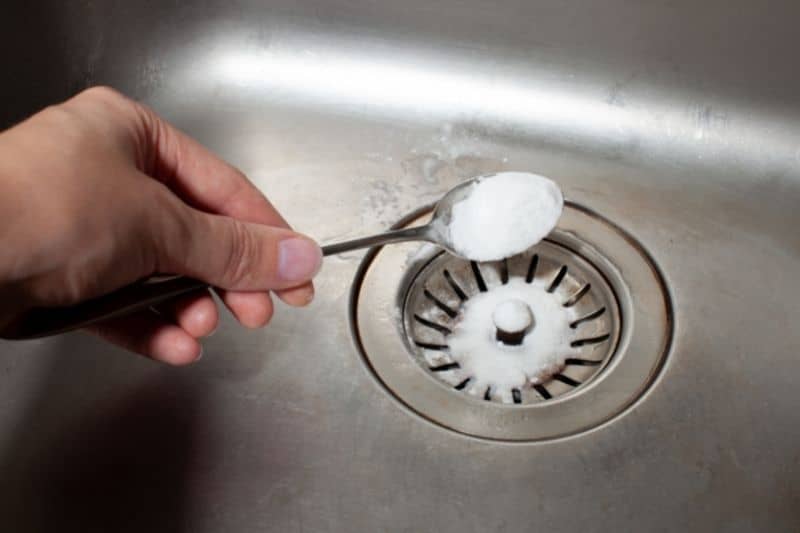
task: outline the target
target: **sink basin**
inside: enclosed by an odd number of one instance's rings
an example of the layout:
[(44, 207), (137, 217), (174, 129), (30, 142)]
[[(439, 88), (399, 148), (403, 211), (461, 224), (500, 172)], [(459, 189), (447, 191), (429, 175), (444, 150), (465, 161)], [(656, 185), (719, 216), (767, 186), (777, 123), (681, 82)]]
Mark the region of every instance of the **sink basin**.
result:
[(278, 307), (273, 323), (262, 331), (245, 331), (227, 317), (205, 347), (204, 360), (189, 368), (174, 369), (136, 358), (80, 333), (39, 341), (0, 344), (0, 528), (10, 531), (476, 531), (795, 531), (800, 520), (796, 480), (800, 471), (798, 399), (800, 329), (792, 325), (800, 299), (800, 215), (800, 80), (794, 56), (800, 3), (788, 1), (689, 1), (461, 0), (378, 2), (367, 0), (195, 0), (191, 2), (33, 2), (5, 10), (0, 32), (6, 76), (0, 90), (0, 126), (4, 127), (87, 86), (107, 83), (149, 105), (246, 172), (297, 229), (328, 242), (381, 231), (467, 177), (503, 170), (535, 171), (559, 182), (567, 198), (622, 229), (653, 260), (671, 305), (671, 339), (662, 366), (638, 399), (616, 416), (586, 430), (537, 442), (504, 442), (453, 431), (410, 409), (377, 380), (351, 335), (350, 293), (363, 252), (328, 258), (318, 279), (316, 301), (308, 311)]

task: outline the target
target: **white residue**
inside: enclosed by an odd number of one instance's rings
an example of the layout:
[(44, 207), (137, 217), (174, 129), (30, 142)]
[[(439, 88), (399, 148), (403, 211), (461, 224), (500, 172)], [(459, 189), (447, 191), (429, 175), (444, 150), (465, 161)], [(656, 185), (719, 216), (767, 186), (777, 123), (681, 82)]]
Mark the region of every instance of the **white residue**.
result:
[(533, 322), (533, 317), (529, 306), (523, 301), (515, 297), (500, 304), (494, 309), (492, 317), (496, 327), (506, 332), (520, 332), (526, 330)]
[[(465, 376), (471, 376), (470, 390), (481, 393), (489, 386), (503, 398), (509, 397), (512, 389), (543, 382), (563, 368), (566, 360), (577, 349), (570, 347), (571, 331), (568, 324), (575, 319), (573, 308), (563, 308), (559, 299), (548, 293), (542, 284), (527, 284), (523, 278), (511, 278), (507, 284), (498, 286), (487, 292), (476, 294), (466, 302), (461, 319), (448, 339), (452, 359), (459, 363)], [(496, 331), (492, 316), (498, 307), (511, 300), (523, 301), (532, 313), (535, 324), (520, 346), (505, 345), (496, 341)]]
[(451, 243), (455, 251), (466, 258), (479, 261), (497, 260), (522, 252), (539, 242), (551, 232), (560, 217), (563, 207), (563, 196), (558, 186), (551, 180), (542, 176), (520, 172), (504, 172), (483, 178), (475, 183), (467, 196), (453, 206), (451, 220), (448, 227)]
[(406, 260), (406, 264), (409, 265), (419, 262), (428, 260), (441, 250), (438, 246), (431, 243), (424, 243), (418, 248), (409, 253)]

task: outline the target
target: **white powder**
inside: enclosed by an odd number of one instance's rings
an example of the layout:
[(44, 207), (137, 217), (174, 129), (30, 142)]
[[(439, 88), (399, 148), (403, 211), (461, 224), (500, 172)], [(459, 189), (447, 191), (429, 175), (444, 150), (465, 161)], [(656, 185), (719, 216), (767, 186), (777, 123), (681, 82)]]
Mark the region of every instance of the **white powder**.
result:
[[(469, 388), (470, 393), (482, 395), (487, 387), (492, 387), (493, 394), (510, 403), (512, 389), (543, 382), (563, 368), (566, 360), (577, 350), (570, 346), (571, 332), (568, 324), (576, 318), (574, 309), (563, 307), (558, 299), (546, 292), (546, 287), (539, 283), (527, 284), (523, 278), (513, 277), (509, 282), (473, 296), (465, 303), (461, 319), (448, 339), (452, 359), (460, 364), (463, 375), (472, 377)], [(521, 345), (513, 346), (505, 345), (497, 341), (493, 315), (499, 306), (515, 299), (525, 303), (533, 315), (535, 326), (525, 337)]]
[(482, 178), (472, 186), (467, 196), (453, 206), (451, 219), (448, 226), (451, 245), (458, 254), (469, 259), (480, 261), (498, 260), (524, 251), (539, 242), (553, 230), (563, 209), (563, 197), (559, 188), (552, 180), (538, 175), (520, 172), (504, 172)]
[(526, 303), (520, 299), (514, 298), (498, 305), (495, 309), (492, 316), (494, 324), (497, 328), (510, 333), (520, 332), (528, 328), (533, 322), (533, 318), (530, 309)]
[(431, 243), (425, 243), (409, 253), (406, 260), (406, 265), (411, 265), (419, 262), (428, 260), (442, 249)]

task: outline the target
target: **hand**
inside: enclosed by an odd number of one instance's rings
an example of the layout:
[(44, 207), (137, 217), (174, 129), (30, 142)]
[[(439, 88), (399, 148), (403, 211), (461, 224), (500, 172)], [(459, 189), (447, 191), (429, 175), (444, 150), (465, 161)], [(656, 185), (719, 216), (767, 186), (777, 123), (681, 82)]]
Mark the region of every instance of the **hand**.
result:
[[(311, 280), (321, 265), (321, 251), (314, 241), (293, 231), (265, 197), (243, 175), (143, 106), (108, 88), (92, 88), (62, 104), (48, 108), (23, 123), (0, 134), (0, 325), (30, 307), (68, 305), (95, 297), (155, 273), (174, 273), (194, 277), (215, 286), (222, 300), (243, 326), (265, 326), (274, 311), (269, 291), (273, 291), (289, 305), (303, 306), (314, 298)], [(203, 350), (197, 340), (213, 332), (219, 319), (216, 306), (209, 292), (183, 297), (157, 309), (109, 321), (91, 329), (103, 338), (151, 358), (173, 364), (185, 364), (196, 360)]]

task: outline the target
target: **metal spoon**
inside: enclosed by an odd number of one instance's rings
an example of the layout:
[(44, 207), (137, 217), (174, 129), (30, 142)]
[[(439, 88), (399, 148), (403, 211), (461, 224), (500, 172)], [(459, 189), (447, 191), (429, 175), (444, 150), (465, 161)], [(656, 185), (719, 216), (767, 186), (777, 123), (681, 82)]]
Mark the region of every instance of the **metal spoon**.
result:
[[(157, 305), (167, 300), (195, 291), (209, 289), (209, 284), (198, 280), (181, 276), (153, 278), (127, 286), (108, 294), (73, 306), (57, 308), (39, 308), (31, 310), (19, 317), (0, 331), (0, 338), (11, 339), (30, 339), (54, 335), (88, 326), (106, 320), (119, 317)], [(479, 180), (491, 178), (491, 176), (481, 176), (463, 182), (448, 191), (436, 205), (430, 222), (426, 225), (394, 230), (371, 236), (322, 246), (322, 254), (327, 256), (364, 248), (408, 241), (425, 241), (438, 245), (456, 255), (464, 256), (453, 247), (448, 229), (452, 214), (452, 207), (466, 197), (472, 185)]]
[(467, 196), (471, 186), (479, 180), (488, 178), (491, 176), (482, 176), (467, 180), (450, 189), (436, 204), (430, 222), (424, 225), (387, 231), (379, 234), (322, 246), (323, 255), (327, 256), (365, 248), (409, 241), (425, 241), (435, 244), (456, 255), (462, 256), (464, 255), (456, 251), (451, 241), (448, 226), (452, 217), (452, 207)]

